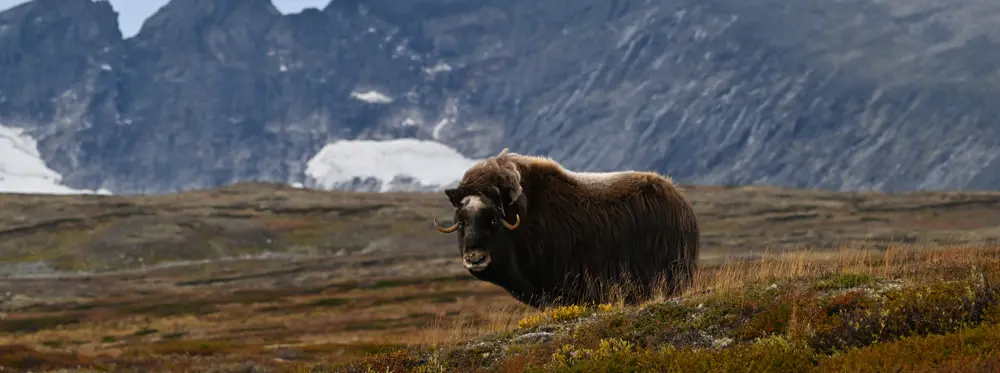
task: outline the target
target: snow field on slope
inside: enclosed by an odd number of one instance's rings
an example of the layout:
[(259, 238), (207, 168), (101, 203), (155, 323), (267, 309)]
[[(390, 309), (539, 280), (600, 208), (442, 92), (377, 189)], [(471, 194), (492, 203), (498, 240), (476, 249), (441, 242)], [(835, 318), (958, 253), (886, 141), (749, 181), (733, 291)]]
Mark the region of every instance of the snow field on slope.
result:
[(36, 140), (23, 133), (22, 129), (0, 125), (0, 193), (64, 194), (111, 194), (106, 191), (97, 192), (70, 188), (61, 184), (62, 175), (48, 167), (39, 153)]
[(331, 189), (343, 184), (349, 183), (356, 178), (363, 179), (374, 178), (382, 182), (381, 192), (391, 191), (389, 182), (396, 176), (407, 176), (424, 186), (444, 187), (460, 180), (466, 169), (478, 161), (467, 158), (453, 148), (434, 141), (414, 139), (380, 140), (341, 140), (326, 144), (307, 164), (306, 175), (314, 180), (317, 187), (324, 189)]

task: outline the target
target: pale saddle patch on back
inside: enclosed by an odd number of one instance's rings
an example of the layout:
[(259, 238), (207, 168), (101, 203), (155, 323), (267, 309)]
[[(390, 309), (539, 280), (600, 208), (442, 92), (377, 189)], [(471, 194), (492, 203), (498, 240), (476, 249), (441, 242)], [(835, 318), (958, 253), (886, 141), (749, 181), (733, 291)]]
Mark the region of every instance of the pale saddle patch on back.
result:
[(626, 178), (633, 172), (629, 171), (605, 172), (581, 172), (567, 171), (567, 174), (588, 188), (610, 188), (614, 183)]

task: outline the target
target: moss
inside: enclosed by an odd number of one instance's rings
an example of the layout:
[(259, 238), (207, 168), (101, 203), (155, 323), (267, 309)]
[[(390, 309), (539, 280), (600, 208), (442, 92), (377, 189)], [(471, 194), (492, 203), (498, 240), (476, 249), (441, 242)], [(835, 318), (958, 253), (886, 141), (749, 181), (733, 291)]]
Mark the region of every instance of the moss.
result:
[(64, 346), (65, 345), (64, 341), (60, 340), (46, 340), (48, 341), (44, 341), (40, 342), (40, 344), (46, 347), (53, 348), (60, 348)]
[(842, 313), (853, 312), (863, 308), (872, 306), (873, 298), (867, 292), (859, 290), (855, 290), (839, 294), (830, 296), (827, 300), (824, 310), (827, 316), (831, 316)]
[(875, 283), (876, 279), (870, 275), (850, 273), (843, 273), (824, 277), (814, 283), (812, 287), (816, 290), (837, 290), (854, 288)]
[(251, 353), (256, 350), (255, 346), (231, 343), (226, 341), (178, 340), (148, 345), (133, 349), (128, 351), (128, 354), (133, 356), (150, 355), (170, 355), (172, 354), (205, 356), (227, 354), (236, 352), (245, 353)]
[(379, 353), (365, 358), (359, 361), (342, 365), (335, 371), (349, 373), (392, 372), (408, 372), (417, 371), (423, 360), (411, 352), (406, 350), (395, 350), (397, 351)]
[(403, 318), (379, 319), (364, 321), (349, 322), (344, 326), (344, 330), (351, 331), (384, 330), (406, 327), (419, 326), (425, 325), (427, 321), (435, 317), (433, 314), (421, 313), (415, 313)]
[(808, 342), (817, 349), (826, 352), (870, 345), (875, 343), (895, 340), (906, 336), (948, 333), (970, 325), (977, 325), (987, 318), (995, 308), (997, 291), (968, 281), (936, 283), (887, 291), (880, 300), (865, 307), (857, 307), (847, 310), (842, 310), (827, 319), (829, 328), (818, 330), (808, 337)]
[(215, 313), (219, 311), (215, 306), (214, 302), (206, 300), (194, 300), (172, 303), (159, 303), (143, 305), (133, 305), (122, 308), (121, 311), (130, 314), (145, 314), (160, 317), (165, 317), (185, 315), (203, 315)]
[(392, 344), (373, 344), (357, 343), (353, 344), (331, 343), (323, 344), (300, 346), (296, 348), (299, 351), (310, 354), (327, 354), (332, 352), (341, 353), (351, 352), (369, 355), (384, 353), (390, 353), (402, 349), (404, 346)]
[(580, 325), (573, 330), (566, 339), (568, 343), (572, 343), (579, 346), (595, 346), (600, 340), (612, 337), (627, 335), (633, 326), (633, 319), (622, 313), (616, 314), (608, 314), (603, 317), (598, 318), (591, 322)]
[(647, 348), (637, 347), (621, 339), (610, 339), (601, 341), (600, 346), (594, 349), (578, 349), (571, 346), (563, 346), (553, 354), (551, 361), (543, 365), (534, 365), (527, 367), (526, 372), (645, 372), (649, 371), (672, 372), (708, 372), (731, 371), (774, 372), (807, 371), (815, 364), (816, 358), (806, 346), (789, 341), (781, 337), (774, 337), (728, 349), (717, 350), (695, 349), (667, 347), (663, 348)]
[(879, 344), (864, 348), (855, 348), (841, 354), (835, 355), (824, 360), (819, 364), (816, 370), (826, 372), (889, 372), (974, 371), (982, 372), (995, 370), (1000, 364), (1000, 324), (989, 324), (971, 328), (964, 328), (951, 334), (906, 337), (894, 342)]
[(171, 333), (163, 334), (161, 338), (164, 340), (174, 340), (179, 339), (187, 335), (187, 333), (185, 332), (174, 332), (176, 333)]
[(315, 229), (319, 223), (315, 219), (311, 219), (298, 216), (284, 217), (286, 216), (276, 216), (262, 219), (264, 224), (268, 230), (273, 232), (286, 231), (293, 232), (297, 230), (310, 229)]
[(230, 303), (246, 304), (261, 303), (267, 303), (280, 301), (291, 294), (287, 291), (282, 290), (260, 289), (251, 289), (247, 290), (238, 290), (231, 293), (230, 297), (226, 300)]
[(155, 329), (144, 328), (142, 329), (137, 331), (131, 334), (134, 336), (140, 336), (138, 337), (154, 334), (159, 332), (159, 331)]
[(416, 278), (394, 279), (385, 279), (376, 281), (375, 283), (366, 287), (373, 289), (382, 289), (396, 287), (415, 285), (425, 285), (435, 283), (445, 283), (469, 281), (475, 280), (475, 278), (467, 274), (462, 274), (460, 275), (444, 276), (428, 278)]
[(338, 298), (325, 298), (321, 299), (317, 299), (310, 302), (306, 304), (311, 307), (336, 307), (344, 305), (350, 303), (350, 299)]
[(76, 354), (60, 352), (41, 352), (23, 345), (8, 344), (10, 345), (0, 345), (0, 371), (6, 370), (2, 368), (11, 368), (21, 371), (44, 371), (60, 369), (69, 369), (90, 366), (94, 363), (89, 359)]
[[(627, 319), (615, 320), (614, 324), (604, 325), (611, 331), (627, 325), (623, 333), (617, 335), (626, 338), (633, 343), (646, 347), (660, 345), (667, 343), (684, 343), (683, 339), (689, 339), (691, 331), (698, 327), (694, 323), (693, 315), (696, 311), (695, 306), (679, 303), (667, 302), (652, 305), (636, 315)], [(602, 333), (604, 338), (610, 337), (614, 335), (606, 332)]]
[(437, 304), (444, 303), (452, 303), (456, 301), (461, 297), (467, 297), (483, 295), (491, 295), (495, 293), (488, 290), (456, 290), (452, 291), (432, 292), (413, 293), (399, 296), (377, 299), (367, 306), (374, 307), (386, 305), (396, 305), (400, 303), (418, 301), (424, 301)]
[(0, 321), (0, 331), (11, 333), (31, 333), (43, 330), (56, 328), (62, 326), (78, 324), (82, 321), (77, 315), (71, 314), (70, 315), (48, 316), (29, 318), (24, 318), (16, 319), (10, 318)]
[(525, 317), (518, 322), (518, 328), (530, 329), (546, 322), (558, 322), (572, 320), (576, 319), (588, 313), (588, 308), (580, 305), (571, 305), (567, 306), (557, 307), (535, 315)]
[(332, 221), (326, 224), (309, 228), (299, 229), (283, 232), (278, 237), (277, 242), (289, 246), (296, 246), (322, 248), (334, 248), (330, 245), (335, 245), (339, 248), (343, 248), (352, 252), (362, 249), (365, 245), (360, 242), (348, 242), (343, 239), (353, 230), (357, 230), (357, 227), (347, 222)]
[[(462, 371), (476, 370), (577, 372), (586, 371), (626, 372), (651, 371), (687, 372), (743, 370), (760, 371), (809, 371), (816, 364), (841, 351), (853, 351), (929, 335), (944, 335), (979, 324), (1000, 322), (997, 292), (984, 277), (959, 280), (912, 284), (894, 289), (862, 276), (829, 276), (824, 280), (804, 279), (794, 282), (749, 284), (744, 290), (651, 304), (639, 309), (596, 308), (605, 312), (577, 323), (564, 323), (592, 313), (591, 307), (576, 306), (553, 309), (523, 319), (517, 332), (500, 341), (491, 340), (480, 348), (465, 348), (441, 354), (445, 366)], [(551, 342), (520, 345), (510, 339), (538, 329), (555, 331)], [(959, 360), (973, 364), (988, 364), (992, 355), (975, 353)], [(548, 356), (540, 356), (539, 351), (551, 351)]]
[(800, 300), (784, 295), (773, 300), (758, 304), (748, 304), (744, 306), (743, 313), (749, 316), (746, 321), (736, 329), (735, 335), (743, 340), (748, 340), (786, 333), (792, 320), (792, 315), (797, 306), (796, 302)]

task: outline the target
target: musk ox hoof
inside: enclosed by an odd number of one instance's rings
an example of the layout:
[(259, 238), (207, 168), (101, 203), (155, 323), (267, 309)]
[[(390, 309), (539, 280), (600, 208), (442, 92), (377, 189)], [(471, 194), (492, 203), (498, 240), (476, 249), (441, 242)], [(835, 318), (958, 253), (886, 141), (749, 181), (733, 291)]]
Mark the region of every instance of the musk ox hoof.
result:
[(479, 250), (473, 250), (463, 254), (463, 264), (468, 270), (477, 272), (486, 269), (489, 265), (491, 261), (490, 254)]

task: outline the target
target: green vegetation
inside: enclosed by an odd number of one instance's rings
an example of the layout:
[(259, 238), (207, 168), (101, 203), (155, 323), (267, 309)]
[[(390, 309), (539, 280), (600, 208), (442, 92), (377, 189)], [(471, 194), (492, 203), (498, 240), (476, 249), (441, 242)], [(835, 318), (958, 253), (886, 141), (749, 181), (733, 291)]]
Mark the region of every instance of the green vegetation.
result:
[[(1000, 362), (1000, 289), (989, 281), (1000, 276), (1000, 262), (986, 262), (987, 268), (954, 265), (941, 267), (926, 276), (892, 279), (865, 274), (845, 273), (759, 281), (726, 291), (655, 302), (635, 308), (602, 305), (595, 307), (571, 306), (548, 310), (522, 319), (515, 330), (455, 346), (432, 349), (406, 349), (380, 354), (338, 368), (347, 372), (396, 371), (442, 372), (448, 371), (555, 372), (725, 372), (736, 371), (775, 372), (942, 371), (979, 371)], [(525, 338), (534, 334), (548, 334), (545, 339)]]

